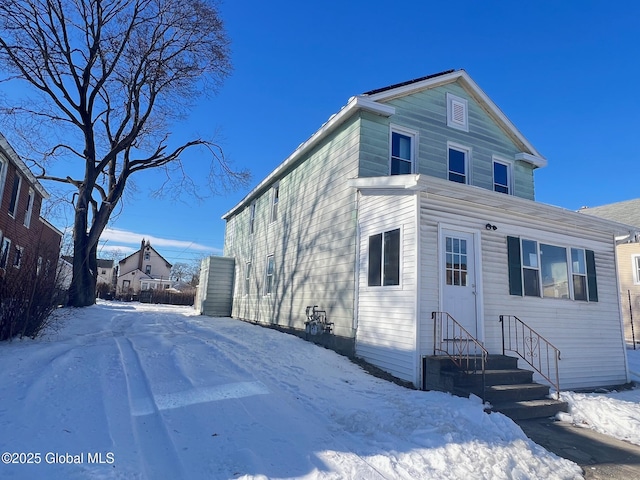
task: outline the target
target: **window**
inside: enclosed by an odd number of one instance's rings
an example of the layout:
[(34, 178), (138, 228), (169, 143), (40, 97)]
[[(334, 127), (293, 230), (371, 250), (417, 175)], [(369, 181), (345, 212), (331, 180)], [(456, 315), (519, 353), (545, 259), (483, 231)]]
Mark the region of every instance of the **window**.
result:
[(396, 127), (392, 127), (391, 134), (390, 171), (390, 175), (395, 175), (410, 174), (414, 172), (414, 162), (415, 152), (414, 152), (417, 134), (414, 132)]
[(152, 274), (151, 273), (151, 265), (146, 265), (145, 268), (145, 273), (148, 275)]
[(141, 282), (141, 290), (149, 290), (149, 283), (145, 282)]
[(5, 182), (6, 178), (7, 168), (8, 163), (7, 162), (4, 158), (0, 157), (0, 201), (2, 200), (3, 196)]
[(585, 252), (583, 249), (571, 248), (571, 266), (574, 297), (575, 300), (580, 300), (587, 301), (587, 280), (586, 267)]
[(42, 270), (42, 266), (43, 260), (42, 256), (39, 256), (37, 260), (37, 266), (36, 275), (40, 275), (40, 274)]
[(634, 255), (632, 258), (632, 262), (633, 262), (632, 266), (633, 272), (634, 284), (640, 284), (640, 255)]
[(501, 193), (510, 194), (510, 176), (511, 178), (510, 169), (510, 164), (501, 161), (493, 160), (493, 190)]
[(467, 286), (468, 272), (468, 263), (467, 240), (447, 236), (445, 241), (446, 267), (446, 285)]
[(265, 277), (265, 286), (264, 295), (271, 295), (273, 287), (274, 267), (275, 266), (274, 261), (274, 256), (270, 254), (267, 258)]
[(249, 233), (252, 234), (254, 233), (255, 220), (256, 210), (256, 203), (255, 201), (251, 203), (250, 208), (249, 229)]
[(468, 104), (467, 100), (449, 93), (446, 94), (447, 112), (447, 126), (469, 132), (468, 131)]
[(150, 253), (148, 250), (144, 255), (144, 259), (145, 261), (149, 261), (150, 259)]
[(370, 236), (369, 241), (368, 276), (368, 286), (392, 286), (400, 284), (400, 229), (395, 229), (390, 231)]
[(452, 146), (448, 145), (448, 180), (464, 184), (468, 183), (468, 174), (467, 176), (468, 164), (469, 150), (463, 147)]
[(106, 275), (106, 270), (104, 269), (102, 269), (102, 275)]
[(279, 192), (279, 186), (277, 183), (272, 189), (272, 195), (271, 218), (271, 222), (275, 222), (277, 219), (278, 214)]
[(9, 258), (11, 243), (9, 239), (5, 237), (2, 241), (2, 245), (0, 251), (0, 268), (6, 268)]
[(250, 282), (251, 266), (251, 262), (247, 262), (245, 266), (245, 277), (244, 294), (247, 295), (250, 293)]
[(594, 252), (586, 249), (545, 244), (532, 240), (508, 237), (507, 242), (509, 269), (509, 289), (511, 295), (569, 299), (594, 302), (598, 301), (597, 287)]
[(14, 252), (14, 256), (13, 265), (14, 267), (19, 269), (21, 266), (21, 262), (23, 254), (23, 247), (17, 246), (15, 246)]
[(25, 211), (24, 226), (28, 228), (29, 228), (32, 214), (33, 212), (34, 194), (34, 190), (31, 188), (29, 188), (27, 201), (26, 212)]
[(13, 186), (10, 203), (8, 212), (11, 216), (15, 218), (15, 213), (18, 201), (19, 193), (21, 185), (21, 177), (16, 174), (14, 178)]

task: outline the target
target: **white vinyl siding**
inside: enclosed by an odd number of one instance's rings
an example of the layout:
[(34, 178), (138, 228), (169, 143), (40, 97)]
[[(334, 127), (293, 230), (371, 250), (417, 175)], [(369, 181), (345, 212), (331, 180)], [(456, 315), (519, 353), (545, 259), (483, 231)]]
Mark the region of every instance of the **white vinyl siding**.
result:
[[(358, 324), (356, 347), (356, 355), (402, 379), (412, 382), (418, 382), (418, 363), (416, 353), (416, 294), (417, 290), (416, 223), (416, 195), (407, 193), (395, 195), (374, 195), (362, 194), (359, 201), (360, 249), (359, 269)], [(369, 237), (378, 233), (392, 231), (400, 229), (400, 285), (387, 287), (368, 286)]]
[[(500, 315), (515, 315), (544, 336), (561, 350), (560, 375), (561, 388), (575, 388), (611, 385), (625, 383), (625, 353), (621, 340), (621, 327), (612, 235), (595, 230), (589, 231), (568, 222), (550, 221), (536, 215), (535, 204), (532, 203), (530, 213), (519, 214), (483, 204), (458, 201), (454, 198), (422, 193), (420, 208), (421, 227), (420, 284), (420, 352), (425, 355), (433, 351), (433, 326), (430, 319), (431, 312), (439, 309), (439, 296), (440, 286), (437, 274), (437, 257), (433, 246), (437, 244), (438, 223), (453, 224), (463, 228), (477, 229), (481, 232), (482, 280), (482, 322), (485, 326), (485, 344), (491, 353), (501, 351)], [(564, 245), (594, 250), (597, 276), (598, 302), (568, 301), (555, 301), (538, 297), (525, 297), (509, 295), (507, 240), (508, 235), (537, 239), (541, 243)], [(488, 218), (498, 229), (489, 231), (483, 227)]]

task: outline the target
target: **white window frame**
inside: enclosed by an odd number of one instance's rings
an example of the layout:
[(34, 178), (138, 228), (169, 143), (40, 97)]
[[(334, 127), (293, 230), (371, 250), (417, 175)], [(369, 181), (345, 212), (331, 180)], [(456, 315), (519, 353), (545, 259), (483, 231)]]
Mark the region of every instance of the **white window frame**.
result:
[[(411, 169), (410, 173), (413, 174), (417, 172), (417, 159), (419, 135), (417, 131), (403, 127), (398, 125), (392, 124), (389, 131), (389, 157), (388, 174), (392, 176), (392, 166), (393, 158), (392, 154), (393, 150), (393, 134), (396, 133), (400, 135), (406, 136), (411, 139), (410, 159)], [(402, 161), (406, 161), (406, 159), (399, 159)]]
[(34, 196), (34, 192), (33, 188), (30, 187), (28, 191), (27, 206), (26, 213), (25, 211), (24, 226), (27, 228), (31, 227), (30, 226), (31, 219), (33, 212), (33, 207), (35, 198)]
[(249, 295), (250, 291), (250, 276), (251, 272), (252, 262), (251, 263), (250, 261), (245, 263), (245, 275), (244, 292), (243, 292), (245, 296)]
[(0, 268), (6, 269), (7, 265), (9, 264), (11, 249), (11, 240), (6, 237), (2, 238), (2, 243), (0, 247)]
[[(273, 292), (274, 285), (275, 269), (275, 258), (274, 253), (266, 256), (265, 273), (264, 296), (271, 296)], [(269, 272), (269, 265), (271, 259), (273, 267), (271, 274)], [(268, 280), (270, 276), (270, 281)]]
[(151, 266), (152, 265), (148, 264), (146, 265), (145, 266), (145, 274), (147, 275), (151, 275)]
[(277, 221), (278, 215), (278, 210), (280, 191), (280, 184), (276, 183), (271, 190), (271, 202), (270, 223)]
[(632, 263), (633, 281), (635, 285), (640, 285), (640, 254), (634, 254), (636, 255), (632, 255)]
[[(468, 147), (457, 143), (451, 142), (447, 142), (446, 160), (447, 170), (447, 180), (457, 183), (470, 185), (471, 183), (470, 167), (471, 163), (472, 151), (471, 147)], [(465, 173), (464, 172), (465, 179), (465, 183), (459, 182), (455, 182), (454, 180), (450, 180), (450, 175), (452, 172), (450, 168), (449, 159), (449, 154), (450, 150), (454, 150), (462, 152), (465, 154), (465, 159), (464, 163)], [(453, 172), (454, 174), (459, 175), (459, 172)]]
[(495, 164), (501, 164), (507, 167), (507, 183), (506, 187), (508, 191), (506, 192), (498, 192), (499, 193), (503, 193), (509, 195), (513, 195), (512, 178), (512, 173), (513, 167), (511, 162), (502, 158), (497, 156), (492, 156), (492, 190), (496, 192), (496, 188), (495, 169)]
[(253, 234), (255, 232), (255, 228), (256, 206), (256, 200), (252, 201), (249, 207), (249, 234)]
[[(446, 94), (447, 116), (447, 126), (453, 128), (467, 132), (469, 131), (468, 116), (468, 100), (447, 92)], [(458, 119), (454, 113), (456, 110), (462, 113), (462, 119)]]
[[(12, 190), (10, 200), (8, 212), (11, 217), (15, 219), (16, 215), (16, 211), (18, 210), (20, 191), (22, 182), (22, 178), (16, 171), (16, 177), (14, 177), (14, 183), (11, 187)], [(13, 201), (13, 190), (15, 183), (15, 178), (19, 179), (18, 180), (18, 185), (16, 190), (15, 201), (13, 208), (13, 211), (11, 211), (11, 201)]]

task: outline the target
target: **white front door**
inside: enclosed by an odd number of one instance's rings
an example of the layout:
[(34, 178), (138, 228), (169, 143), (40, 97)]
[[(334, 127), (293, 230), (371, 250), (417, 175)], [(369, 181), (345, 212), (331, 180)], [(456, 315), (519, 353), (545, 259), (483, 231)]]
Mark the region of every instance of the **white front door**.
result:
[(442, 310), (448, 313), (474, 337), (479, 338), (477, 307), (477, 290), (474, 236), (472, 233), (449, 230), (442, 230), (440, 251), (442, 256), (441, 268), (442, 300)]

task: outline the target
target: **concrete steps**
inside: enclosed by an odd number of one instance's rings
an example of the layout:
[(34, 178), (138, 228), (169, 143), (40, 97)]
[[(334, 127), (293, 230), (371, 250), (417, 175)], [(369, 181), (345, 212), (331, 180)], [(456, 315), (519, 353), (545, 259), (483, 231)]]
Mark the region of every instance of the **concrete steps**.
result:
[(480, 358), (472, 358), (463, 365), (466, 371), (459, 369), (448, 356), (439, 356), (425, 357), (423, 364), (423, 384), (427, 390), (447, 391), (459, 396), (477, 395), (492, 405), (487, 411), (498, 411), (514, 419), (527, 419), (553, 416), (560, 411), (567, 411), (568, 405), (564, 402), (548, 398), (549, 392), (548, 386), (533, 382), (533, 371), (517, 368), (518, 358), (499, 355), (489, 355), (485, 367), (484, 380), (482, 374)]

